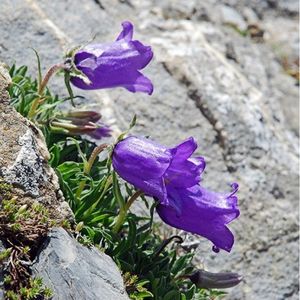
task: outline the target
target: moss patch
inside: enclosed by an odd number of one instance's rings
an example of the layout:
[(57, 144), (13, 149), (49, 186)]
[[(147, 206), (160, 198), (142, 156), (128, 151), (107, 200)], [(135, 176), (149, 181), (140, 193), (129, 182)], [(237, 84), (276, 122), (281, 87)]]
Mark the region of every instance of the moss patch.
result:
[(43, 242), (50, 228), (56, 224), (50, 219), (48, 211), (44, 206), (38, 203), (25, 203), (20, 199), (13, 195), (13, 187), (6, 183), (0, 180), (0, 198), (1, 202), (0, 217), (0, 238), (5, 245), (6, 249), (0, 253), (0, 261), (3, 267), (5, 275), (4, 285), (5, 287), (5, 295), (6, 299), (45, 299), (50, 298), (51, 294), (48, 288), (43, 286), (41, 278), (31, 278), (31, 271), (30, 267), (36, 255), (39, 248)]

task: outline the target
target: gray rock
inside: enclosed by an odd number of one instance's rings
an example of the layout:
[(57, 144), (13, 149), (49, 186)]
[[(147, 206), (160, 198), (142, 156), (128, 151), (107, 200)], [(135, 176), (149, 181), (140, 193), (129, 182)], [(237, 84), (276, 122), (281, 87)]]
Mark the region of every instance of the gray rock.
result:
[(245, 21), (238, 11), (231, 7), (226, 5), (222, 5), (218, 8), (220, 9), (221, 17), (222, 22), (225, 24), (234, 26), (240, 30), (243, 31), (247, 29), (247, 25)]
[(7, 168), (3, 167), (1, 171), (2, 171), (2, 175), (5, 181), (22, 187), (25, 193), (27, 193), (35, 197), (39, 196), (39, 187), (42, 183), (47, 181), (48, 178), (43, 169), (43, 161), (36, 151), (37, 146), (33, 137), (32, 133), (30, 129), (28, 129), (23, 136), (20, 137), (18, 142), (21, 147), (13, 164)]
[(36, 261), (33, 266), (33, 276), (42, 277), (45, 285), (52, 289), (54, 293), (53, 300), (66, 300), (77, 299), (94, 300), (98, 299), (113, 300), (124, 300), (129, 299), (124, 288), (123, 280), (119, 270), (111, 258), (93, 247), (88, 248), (80, 244), (63, 229), (59, 228), (53, 230), (49, 233), (48, 238)]
[(13, 193), (21, 201), (27, 201), (32, 202), (37, 201), (45, 205), (49, 210), (50, 214), (54, 216), (58, 221), (66, 218), (72, 220), (73, 215), (69, 207), (60, 193), (58, 179), (53, 169), (48, 164), (48, 160), (50, 155), (46, 147), (44, 139), (39, 129), (33, 124), (17, 113), (13, 108), (9, 106), (9, 98), (6, 89), (10, 83), (10, 79), (5, 68), (0, 68), (0, 165), (0, 175), (1, 179), (13, 185)]
[(259, 19), (257, 15), (254, 10), (249, 7), (244, 7), (243, 12), (242, 10), (243, 15), (246, 20), (248, 24), (255, 24), (259, 23)]
[(289, 15), (293, 16), (297, 16), (299, 13), (299, 1), (295, 0), (286, 0), (284, 1), (278, 1), (278, 8), (284, 12), (285, 12)]

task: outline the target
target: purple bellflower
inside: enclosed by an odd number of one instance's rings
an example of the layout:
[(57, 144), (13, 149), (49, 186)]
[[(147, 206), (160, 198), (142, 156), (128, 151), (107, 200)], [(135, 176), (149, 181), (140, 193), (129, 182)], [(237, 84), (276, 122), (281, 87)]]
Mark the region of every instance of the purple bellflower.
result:
[(239, 210), (237, 206), (237, 198), (235, 194), (238, 188), (238, 184), (234, 183), (232, 185), (232, 192), (227, 194), (218, 193), (210, 191), (198, 185), (186, 189), (178, 188), (168, 188), (168, 192), (169, 202), (173, 201), (181, 204), (181, 210), (179, 211), (164, 205), (158, 204), (157, 211), (162, 220), (169, 225), (189, 232), (198, 234), (212, 241), (214, 245), (213, 250), (217, 253), (219, 248), (223, 249), (230, 252), (234, 242), (234, 237), (232, 233), (226, 225), (239, 216)]
[(112, 162), (115, 170), (122, 178), (141, 190), (147, 195), (152, 196), (159, 202), (157, 209), (158, 213), (163, 221), (172, 226), (189, 232), (198, 234), (205, 237), (213, 242), (216, 249), (220, 248), (225, 250), (230, 251), (234, 241), (233, 235), (225, 225), (238, 217), (239, 213), (237, 206), (237, 198), (235, 194), (238, 188), (237, 184), (232, 185), (233, 191), (227, 195), (210, 191), (203, 188), (199, 185), (200, 180), (200, 176), (205, 167), (205, 162), (203, 157), (191, 157), (197, 147), (195, 140), (190, 138), (173, 148), (167, 148), (144, 138), (131, 136), (117, 143), (114, 149)]
[(143, 69), (151, 61), (153, 54), (150, 46), (146, 46), (137, 40), (132, 40), (133, 34), (133, 26), (130, 22), (126, 21), (122, 23), (123, 29), (119, 35), (115, 42), (100, 44), (90, 44), (78, 50), (75, 54), (74, 59), (74, 63), (77, 69), (83, 73), (89, 79), (90, 83), (86, 82), (77, 76), (71, 77), (72, 84), (81, 89), (87, 90), (118, 87), (123, 87), (132, 92), (142, 92), (152, 94), (153, 90), (153, 86), (150, 80), (142, 74), (139, 70)]
[(200, 157), (191, 158), (192, 153), (196, 150), (197, 145), (193, 138), (187, 140), (173, 148), (167, 148), (151, 141), (148, 139), (131, 136), (117, 143), (114, 149), (113, 156), (113, 166), (117, 173), (125, 180), (132, 184), (137, 188), (145, 192), (145, 194), (158, 198), (161, 204), (167, 205), (171, 205), (179, 209), (180, 203), (170, 202), (167, 193), (167, 186), (175, 186), (184, 188), (191, 187), (200, 181), (200, 175), (204, 169), (205, 165), (204, 159)]

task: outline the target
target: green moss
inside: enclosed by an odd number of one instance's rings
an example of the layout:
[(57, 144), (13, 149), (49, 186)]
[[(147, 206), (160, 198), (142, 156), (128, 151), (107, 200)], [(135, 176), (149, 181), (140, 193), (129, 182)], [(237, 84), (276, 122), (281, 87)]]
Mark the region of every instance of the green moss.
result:
[(0, 201), (1, 201), (5, 199), (10, 199), (11, 197), (12, 186), (9, 184), (5, 182), (0, 178)]
[[(10, 248), (6, 249), (0, 253), (0, 262), (5, 260), (9, 261), (4, 280), (5, 292), (5, 298), (12, 300), (49, 299), (52, 295), (52, 291), (43, 285), (42, 278), (30, 278), (30, 265), (32, 261), (36, 256), (36, 252), (43, 240), (52, 224), (53, 224), (49, 218), (49, 213), (47, 209), (39, 203), (22, 203), (16, 197), (12, 197), (11, 192), (11, 186), (1, 183), (2, 206), (0, 212), (0, 238), (6, 245), (10, 245)], [(29, 264), (24, 264), (25, 261)]]

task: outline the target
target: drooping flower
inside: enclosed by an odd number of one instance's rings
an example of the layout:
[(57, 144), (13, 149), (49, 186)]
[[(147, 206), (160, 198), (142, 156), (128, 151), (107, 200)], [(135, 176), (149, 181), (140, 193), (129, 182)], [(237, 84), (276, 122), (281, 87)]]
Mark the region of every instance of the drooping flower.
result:
[(68, 135), (81, 135), (85, 134), (90, 136), (95, 139), (100, 139), (104, 137), (108, 137), (111, 136), (111, 130), (109, 126), (100, 121), (102, 115), (93, 111), (73, 111), (57, 117), (50, 122), (51, 129)]
[(71, 82), (78, 88), (87, 90), (118, 87), (123, 87), (132, 92), (144, 92), (150, 94), (153, 92), (153, 86), (150, 80), (142, 74), (139, 70), (143, 69), (151, 61), (153, 54), (150, 46), (146, 46), (137, 40), (132, 40), (133, 34), (133, 26), (130, 22), (126, 21), (122, 23), (123, 29), (119, 35), (115, 42), (100, 44), (89, 44), (78, 50), (75, 54), (74, 59), (74, 63), (77, 69), (81, 71), (90, 80), (90, 84), (78, 77), (71, 77)]
[[(234, 236), (226, 225), (238, 217), (240, 213), (238, 207), (236, 193), (238, 189), (238, 185), (233, 183), (231, 192), (227, 194), (214, 192), (208, 190), (198, 185), (188, 188), (181, 188), (167, 187), (169, 201), (171, 205), (167, 206), (160, 203), (157, 207), (157, 211), (161, 219), (166, 223), (173, 227), (203, 236), (213, 242), (215, 251), (220, 248), (230, 252), (234, 242)], [(180, 203), (180, 209), (178, 209), (178, 203)], [(171, 204), (176, 202), (176, 206)]]
[(227, 194), (213, 192), (206, 189), (199, 185), (201, 179), (200, 176), (205, 167), (205, 162), (203, 157), (191, 157), (197, 147), (195, 140), (190, 138), (173, 148), (168, 148), (153, 142), (147, 139), (131, 136), (117, 143), (114, 149), (112, 159), (113, 166), (115, 170), (122, 178), (141, 190), (147, 195), (152, 196), (158, 201), (157, 211), (163, 221), (172, 226), (189, 232), (198, 234), (205, 237), (213, 242), (215, 251), (220, 248), (225, 250), (230, 251), (234, 242), (234, 236), (226, 225), (239, 216), (236, 193), (238, 189), (237, 183), (232, 184), (232, 192)]
[(132, 184), (137, 188), (145, 192), (145, 194), (158, 198), (161, 204), (169, 205), (169, 200), (167, 194), (167, 186), (175, 186), (184, 188), (191, 187), (200, 181), (200, 175), (205, 167), (205, 163), (202, 157), (191, 158), (191, 156), (196, 149), (197, 145), (194, 139), (190, 138), (173, 148), (168, 148), (153, 142), (148, 139), (131, 136), (117, 143), (114, 149), (112, 162), (115, 170), (122, 178)]

